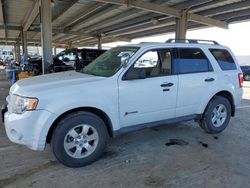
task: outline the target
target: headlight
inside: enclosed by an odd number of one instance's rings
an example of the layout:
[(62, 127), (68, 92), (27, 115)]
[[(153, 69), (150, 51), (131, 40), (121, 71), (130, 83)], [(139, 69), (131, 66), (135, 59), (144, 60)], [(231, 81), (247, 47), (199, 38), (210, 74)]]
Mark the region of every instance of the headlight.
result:
[(36, 98), (29, 98), (18, 96), (17, 95), (13, 106), (13, 113), (21, 114), (25, 112), (26, 111), (35, 110), (37, 106), (38, 103), (38, 99)]

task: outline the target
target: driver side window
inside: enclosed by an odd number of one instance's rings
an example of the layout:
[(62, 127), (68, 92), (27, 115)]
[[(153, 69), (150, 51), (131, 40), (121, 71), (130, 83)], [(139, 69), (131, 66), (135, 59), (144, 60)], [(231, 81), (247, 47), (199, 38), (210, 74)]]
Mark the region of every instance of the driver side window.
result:
[(152, 77), (157, 76), (158, 71), (160, 67), (158, 51), (156, 50), (151, 50), (153, 51), (148, 51), (141, 56), (135, 63), (133, 67), (135, 69), (144, 69), (146, 77)]
[[(127, 73), (128, 74), (132, 73), (134, 77), (134, 74), (138, 73), (142, 75), (146, 75), (144, 77), (148, 78), (153, 77), (170, 75), (172, 71), (171, 72), (172, 66), (172, 60), (171, 49), (161, 49), (157, 50), (151, 50), (144, 53), (134, 64), (129, 70)], [(137, 78), (141, 78), (140, 76)]]

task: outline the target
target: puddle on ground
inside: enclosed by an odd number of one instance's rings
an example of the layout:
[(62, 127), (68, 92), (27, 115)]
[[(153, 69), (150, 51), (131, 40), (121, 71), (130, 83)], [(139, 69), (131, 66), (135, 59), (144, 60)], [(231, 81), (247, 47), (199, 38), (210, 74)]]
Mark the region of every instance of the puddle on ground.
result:
[(181, 139), (169, 139), (169, 141), (165, 144), (166, 146), (177, 145), (182, 146), (190, 144), (189, 143)]
[(213, 136), (214, 139), (218, 140), (218, 136)]
[(205, 143), (201, 141), (198, 142), (203, 146), (203, 147), (208, 148), (208, 144)]

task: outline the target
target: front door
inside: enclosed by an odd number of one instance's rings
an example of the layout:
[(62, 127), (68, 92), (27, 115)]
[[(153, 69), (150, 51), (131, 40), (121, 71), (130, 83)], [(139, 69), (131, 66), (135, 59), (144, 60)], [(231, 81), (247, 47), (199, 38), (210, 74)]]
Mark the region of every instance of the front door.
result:
[[(178, 81), (178, 76), (172, 74), (172, 49), (161, 49), (159, 50), (153, 50), (145, 52), (130, 68), (119, 80), (119, 89), (120, 123), (121, 127), (129, 126), (158, 121), (173, 118), (175, 117), (176, 99), (177, 95)], [(143, 74), (136, 77), (134, 74), (137, 72), (143, 72)], [(134, 72), (130, 78), (128, 76), (132, 72)]]

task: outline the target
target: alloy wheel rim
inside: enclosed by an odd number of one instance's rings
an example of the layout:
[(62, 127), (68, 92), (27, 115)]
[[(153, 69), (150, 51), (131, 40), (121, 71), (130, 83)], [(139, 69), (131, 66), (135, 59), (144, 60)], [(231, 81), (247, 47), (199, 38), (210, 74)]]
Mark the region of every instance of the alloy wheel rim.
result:
[(226, 120), (227, 116), (227, 110), (225, 106), (226, 105), (220, 104), (218, 105), (213, 109), (212, 114), (212, 120), (211, 118), (213, 126), (218, 128), (219, 127), (223, 125)]
[(81, 124), (76, 126), (69, 130), (65, 136), (64, 141), (64, 148), (66, 152), (69, 156), (73, 158), (80, 159), (84, 158), (88, 156), (94, 152), (98, 144), (99, 140), (99, 136), (96, 130), (93, 126), (85, 124)]

